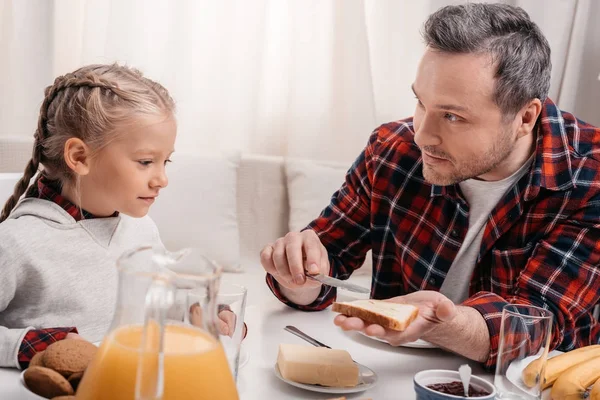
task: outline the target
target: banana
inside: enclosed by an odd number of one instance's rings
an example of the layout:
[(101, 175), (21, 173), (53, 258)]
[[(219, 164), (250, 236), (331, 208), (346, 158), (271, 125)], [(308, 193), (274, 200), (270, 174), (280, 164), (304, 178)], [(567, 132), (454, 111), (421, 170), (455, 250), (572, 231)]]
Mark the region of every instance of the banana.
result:
[(550, 397), (554, 400), (579, 400), (587, 398), (587, 388), (593, 383), (600, 378), (600, 357), (596, 357), (576, 365), (563, 372), (553, 384)]
[(598, 379), (594, 384), (591, 391), (590, 390), (590, 395), (588, 399), (589, 400), (600, 400), (600, 379)]
[[(544, 374), (544, 380), (541, 385), (544, 389), (552, 385), (557, 378), (565, 371), (571, 367), (595, 357), (600, 357), (600, 345), (590, 345), (564, 353), (560, 355), (553, 357), (547, 361)], [(529, 364), (522, 372), (522, 381), (529, 387), (533, 387), (537, 384), (539, 377), (541, 365), (541, 359), (536, 359)]]

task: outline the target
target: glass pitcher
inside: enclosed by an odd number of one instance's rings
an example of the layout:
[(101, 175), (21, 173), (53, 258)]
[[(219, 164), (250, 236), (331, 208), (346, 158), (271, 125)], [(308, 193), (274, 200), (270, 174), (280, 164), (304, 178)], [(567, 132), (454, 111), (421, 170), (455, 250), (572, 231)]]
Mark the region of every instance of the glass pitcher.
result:
[(131, 400), (238, 399), (236, 387), (223, 349), (219, 341), (216, 298), (222, 269), (192, 248), (175, 253), (151, 247), (143, 247), (123, 254), (117, 262), (119, 274), (117, 305), (111, 328), (102, 343), (95, 358), (87, 369), (77, 391), (76, 398), (80, 400)]

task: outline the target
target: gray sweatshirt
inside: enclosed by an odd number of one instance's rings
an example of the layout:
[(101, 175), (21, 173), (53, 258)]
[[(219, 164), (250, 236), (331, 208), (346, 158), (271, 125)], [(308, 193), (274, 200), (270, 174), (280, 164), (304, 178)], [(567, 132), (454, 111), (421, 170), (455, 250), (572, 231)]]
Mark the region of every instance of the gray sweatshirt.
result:
[(114, 312), (117, 290), (116, 259), (126, 250), (143, 245), (161, 245), (157, 228), (149, 217), (136, 219), (123, 215), (116, 217), (76, 221), (63, 209), (51, 201), (29, 198), (21, 201), (7, 220), (0, 224), (0, 367), (18, 367), (17, 356), (20, 344), (28, 330), (59, 327), (76, 327), (82, 337), (92, 342), (100, 341), (109, 328)]

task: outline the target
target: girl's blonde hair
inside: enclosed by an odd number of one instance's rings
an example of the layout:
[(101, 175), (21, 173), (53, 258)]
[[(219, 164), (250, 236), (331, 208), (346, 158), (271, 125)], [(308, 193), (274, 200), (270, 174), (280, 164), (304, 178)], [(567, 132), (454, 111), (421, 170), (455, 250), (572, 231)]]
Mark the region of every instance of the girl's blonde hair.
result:
[[(28, 197), (37, 194), (37, 182), (42, 176), (62, 183), (72, 181), (75, 173), (67, 166), (63, 156), (65, 144), (69, 138), (79, 138), (94, 150), (98, 150), (108, 143), (111, 134), (115, 132), (120, 125), (140, 115), (159, 115), (172, 116), (175, 110), (175, 105), (167, 90), (160, 84), (144, 77), (140, 71), (124, 66), (113, 64), (111, 65), (89, 65), (57, 78), (52, 85), (45, 89), (45, 97), (41, 106), (33, 149), (32, 157), (25, 168), (24, 175), (15, 186), (14, 193), (5, 204), (0, 217), (0, 222), (6, 220), (22, 195), (26, 192)], [(28, 185), (39, 169), (40, 173), (34, 184)]]

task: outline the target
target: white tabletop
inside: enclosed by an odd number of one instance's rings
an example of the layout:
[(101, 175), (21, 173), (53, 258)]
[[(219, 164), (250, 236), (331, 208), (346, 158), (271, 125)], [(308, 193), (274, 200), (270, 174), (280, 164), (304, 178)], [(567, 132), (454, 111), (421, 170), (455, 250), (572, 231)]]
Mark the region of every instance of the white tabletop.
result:
[[(438, 349), (417, 349), (400, 347), (396, 348), (373, 340), (356, 333), (345, 332), (333, 325), (334, 313), (329, 310), (318, 312), (303, 312), (294, 310), (282, 304), (272, 295), (264, 282), (264, 274), (256, 266), (253, 273), (227, 274), (223, 279), (229, 282), (239, 283), (248, 287), (247, 307), (245, 320), (248, 326), (248, 335), (243, 345), (249, 356), (248, 362), (239, 372), (238, 387), (241, 400), (268, 399), (316, 399), (323, 400), (339, 396), (330, 394), (316, 393), (297, 388), (283, 382), (275, 376), (274, 371), (279, 343), (309, 344), (282, 329), (287, 325), (293, 325), (322, 342), (334, 348), (347, 349), (356, 361), (367, 366), (376, 372), (379, 379), (377, 385), (366, 392), (346, 395), (348, 399), (370, 398), (374, 400), (382, 400), (394, 398), (415, 399), (412, 379), (416, 372), (427, 369), (457, 369), (461, 364), (468, 363), (473, 369), (473, 373), (491, 381), (493, 376), (485, 373), (477, 363)], [(0, 368), (0, 397), (4, 400), (34, 399), (20, 387), (19, 380), (20, 371)], [(358, 298), (347, 292), (339, 291), (339, 300)], [(355, 277), (353, 281), (368, 287), (368, 277)]]

